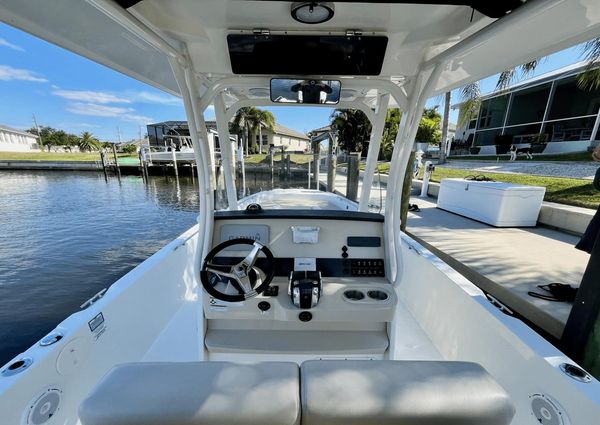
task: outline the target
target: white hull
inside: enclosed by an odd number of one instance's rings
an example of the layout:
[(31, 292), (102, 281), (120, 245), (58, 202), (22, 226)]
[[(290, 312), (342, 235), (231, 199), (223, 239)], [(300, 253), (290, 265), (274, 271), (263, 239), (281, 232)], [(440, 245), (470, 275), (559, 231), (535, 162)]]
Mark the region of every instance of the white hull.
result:
[[(126, 362), (173, 361), (177, 362), (227, 360), (244, 363), (271, 360), (300, 362), (318, 358), (362, 358), (408, 360), (460, 360), (477, 362), (484, 366), (509, 393), (517, 409), (514, 424), (532, 424), (530, 397), (535, 394), (547, 394), (561, 406), (572, 424), (590, 424), (587, 418), (597, 417), (600, 412), (600, 383), (594, 380), (585, 384), (575, 381), (560, 370), (559, 365), (570, 360), (521, 322), (502, 313), (489, 302), (481, 291), (406, 235), (402, 236), (402, 276), (400, 284), (393, 287), (398, 301), (385, 331), (389, 338), (389, 347), (382, 354), (329, 352), (275, 353), (267, 352), (241, 353), (209, 352), (204, 343), (207, 320), (203, 313), (204, 295), (195, 278), (193, 262), (198, 230), (194, 227), (152, 256), (111, 286), (105, 296), (88, 308), (69, 317), (55, 329), (65, 337), (54, 345), (42, 347), (37, 344), (14, 359), (29, 358), (34, 361), (28, 369), (9, 377), (0, 377), (0, 409), (3, 413), (2, 424), (24, 424), (31, 402), (48, 389), (60, 390), (60, 407), (52, 423), (77, 424), (79, 404), (104, 375), (115, 365)], [(101, 312), (104, 318), (104, 331), (90, 332), (89, 322)]]

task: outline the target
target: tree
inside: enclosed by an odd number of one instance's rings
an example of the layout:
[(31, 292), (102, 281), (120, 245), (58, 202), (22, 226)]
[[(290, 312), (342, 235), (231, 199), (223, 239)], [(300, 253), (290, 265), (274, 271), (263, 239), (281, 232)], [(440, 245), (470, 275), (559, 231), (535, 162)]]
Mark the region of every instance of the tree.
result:
[(587, 63), (586, 67), (583, 73), (578, 76), (578, 84), (582, 89), (594, 90), (600, 88), (600, 69), (598, 66), (600, 63), (600, 37), (599, 37), (585, 43), (582, 54)]
[(258, 111), (258, 109), (254, 107), (243, 107), (237, 111), (233, 121), (233, 127), (235, 130), (241, 137), (245, 146), (245, 153), (248, 154), (249, 152), (249, 143), (251, 146), (252, 142), (250, 142), (252, 129), (256, 127)]
[(387, 111), (380, 149), (379, 155), (380, 159), (390, 160), (392, 156), (395, 141), (397, 134), (402, 113), (398, 108), (392, 108)]
[(275, 128), (275, 117), (271, 112), (266, 110), (262, 110), (257, 108), (256, 113), (254, 120), (255, 127), (253, 129), (254, 132), (258, 131), (259, 140), (258, 143), (258, 153), (262, 154), (262, 128), (268, 129), (273, 132)]
[(125, 152), (123, 153), (133, 154), (137, 152), (137, 147), (135, 144), (131, 143), (129, 144), (127, 144), (121, 147), (121, 151)]
[[(583, 46), (581, 55), (587, 62), (584, 72), (578, 76), (578, 84), (581, 88), (591, 90), (600, 88), (600, 46), (600, 37), (587, 41)], [(479, 108), (481, 95), (480, 90), (479, 81), (464, 86), (461, 90), (461, 95), (463, 104), (462, 108), (466, 111), (459, 116), (459, 126), (476, 116)], [(545, 58), (538, 58), (513, 68), (508, 68), (500, 73), (496, 86), (496, 91), (506, 90), (512, 82), (519, 78), (523, 78), (532, 73), (543, 60)]]
[(331, 116), (331, 130), (337, 130), (338, 136), (338, 144), (340, 148), (346, 152), (366, 152), (372, 128), (370, 121), (362, 111), (353, 109), (335, 109)]
[(50, 151), (53, 144), (53, 139), (52, 137), (54, 132), (57, 131), (53, 128), (48, 126), (44, 126), (39, 128), (33, 127), (27, 131), (30, 133), (37, 135), (40, 139), (41, 143), (43, 143), (43, 147), (47, 148), (48, 152)]
[(422, 143), (427, 143), (435, 145), (439, 144), (441, 139), (440, 125), (441, 121), (441, 116), (437, 110), (437, 108), (425, 108), (416, 135), (416, 141)]
[(81, 151), (88, 151), (95, 150), (99, 149), (101, 145), (98, 139), (94, 137), (91, 133), (86, 131), (87, 132), (83, 132), (79, 140), (78, 144)]

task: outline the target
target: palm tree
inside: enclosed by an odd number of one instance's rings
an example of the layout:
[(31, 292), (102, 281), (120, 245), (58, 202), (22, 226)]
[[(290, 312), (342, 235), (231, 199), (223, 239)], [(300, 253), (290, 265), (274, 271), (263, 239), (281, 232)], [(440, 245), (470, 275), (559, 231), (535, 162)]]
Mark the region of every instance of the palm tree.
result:
[(256, 118), (258, 114), (258, 109), (254, 107), (243, 107), (238, 110), (234, 118), (233, 123), (233, 127), (237, 130), (241, 137), (245, 146), (245, 153), (248, 154), (249, 152), (249, 141), (251, 138), (251, 133), (252, 129), (256, 126)]
[(331, 116), (331, 129), (338, 131), (338, 143), (341, 149), (348, 153), (360, 151), (365, 151), (368, 146), (371, 132), (371, 124), (368, 118), (362, 111), (353, 109), (335, 109)]
[[(587, 41), (583, 46), (581, 55), (587, 62), (584, 72), (578, 76), (578, 84), (581, 88), (591, 90), (600, 88), (600, 46), (600, 37)], [(467, 120), (469, 120), (477, 114), (479, 108), (481, 96), (479, 82), (474, 82), (464, 86), (461, 90), (461, 95), (463, 102), (463, 108), (464, 112), (459, 118), (459, 124), (463, 124)], [(543, 60), (545, 58), (539, 58), (526, 63), (517, 67), (507, 69), (500, 73), (496, 86), (497, 91), (506, 89), (518, 77), (523, 78), (532, 73)]]
[(78, 145), (81, 151), (90, 151), (96, 149), (98, 149), (101, 145), (98, 139), (91, 134), (92, 133), (85, 131), (87, 132), (83, 132), (78, 142)]
[(600, 88), (600, 69), (598, 66), (600, 62), (600, 36), (585, 43), (582, 53), (583, 56), (587, 62), (585, 70), (578, 78), (578, 84), (582, 89), (594, 90)]
[(254, 125), (253, 130), (254, 132), (258, 131), (259, 138), (258, 143), (259, 154), (262, 154), (262, 143), (263, 145), (262, 136), (262, 129), (264, 128), (274, 132), (275, 126), (275, 116), (271, 112), (266, 110), (262, 110), (257, 108), (256, 113), (254, 117)]

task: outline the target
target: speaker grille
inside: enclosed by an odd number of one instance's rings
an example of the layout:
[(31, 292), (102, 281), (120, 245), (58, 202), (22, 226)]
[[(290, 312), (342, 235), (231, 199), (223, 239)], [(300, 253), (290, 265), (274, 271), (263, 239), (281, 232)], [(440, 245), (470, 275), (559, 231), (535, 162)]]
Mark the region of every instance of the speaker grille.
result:
[(532, 413), (539, 423), (543, 425), (568, 425), (568, 421), (559, 404), (553, 400), (548, 396), (544, 394), (535, 394), (530, 396)]
[(31, 401), (27, 412), (25, 424), (30, 425), (42, 425), (46, 423), (55, 416), (58, 411), (59, 411), (62, 391), (56, 388), (48, 388)]

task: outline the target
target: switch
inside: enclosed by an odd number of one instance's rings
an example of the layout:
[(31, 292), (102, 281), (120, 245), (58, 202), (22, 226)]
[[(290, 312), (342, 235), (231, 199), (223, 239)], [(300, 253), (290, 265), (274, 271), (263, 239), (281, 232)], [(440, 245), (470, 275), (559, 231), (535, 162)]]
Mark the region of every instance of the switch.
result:
[(276, 297), (278, 296), (279, 286), (270, 286), (261, 294), (264, 296), (272, 297)]

